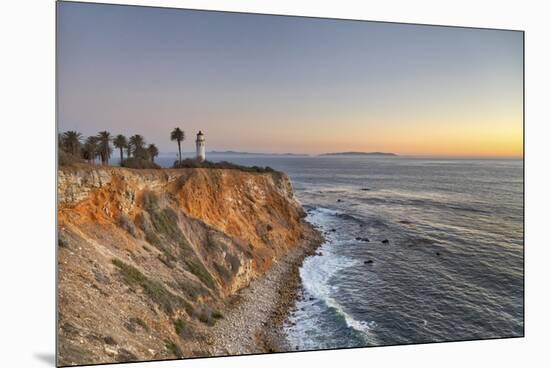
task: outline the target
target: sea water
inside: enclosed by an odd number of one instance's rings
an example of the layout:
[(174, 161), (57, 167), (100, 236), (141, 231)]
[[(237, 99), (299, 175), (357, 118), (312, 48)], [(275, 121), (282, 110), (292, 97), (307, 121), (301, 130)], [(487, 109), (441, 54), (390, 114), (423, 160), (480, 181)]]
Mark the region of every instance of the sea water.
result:
[(324, 234), (326, 241), (316, 255), (306, 258), (300, 271), (302, 286), (299, 299), (284, 328), (290, 349), (302, 350), (448, 341), (522, 336), (524, 331), (523, 278), (523, 160), (495, 160), (398, 157), (377, 157), (210, 155), (209, 159), (216, 161), (225, 160), (245, 165), (266, 165), (285, 172), (291, 177), (296, 196), (307, 210), (307, 219)]

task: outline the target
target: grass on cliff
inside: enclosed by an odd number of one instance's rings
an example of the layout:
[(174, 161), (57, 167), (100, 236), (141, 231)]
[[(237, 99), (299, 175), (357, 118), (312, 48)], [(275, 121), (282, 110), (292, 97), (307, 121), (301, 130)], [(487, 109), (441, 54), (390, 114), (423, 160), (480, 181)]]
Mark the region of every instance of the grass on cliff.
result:
[(215, 319), (220, 319), (224, 318), (223, 314), (219, 311), (213, 311), (212, 313), (212, 317)]
[(175, 357), (179, 358), (183, 357), (183, 354), (181, 350), (176, 344), (169, 340), (166, 340), (165, 342), (165, 346), (168, 351), (172, 353)]
[(205, 285), (211, 289), (214, 289), (215, 285), (214, 280), (211, 275), (203, 264), (197, 259), (196, 261), (190, 260), (186, 260), (185, 263), (189, 269), (189, 271), (199, 278)]
[(165, 257), (160, 260), (169, 265), (171, 261), (176, 261), (174, 256), (161, 241), (157, 234), (160, 234), (166, 240), (179, 246), (180, 255), (184, 263), (189, 271), (199, 278), (202, 283), (211, 289), (215, 289), (215, 281), (210, 273), (196, 254), (193, 248), (178, 225), (178, 216), (176, 212), (170, 208), (159, 209), (159, 201), (157, 195), (152, 192), (144, 192), (142, 195), (142, 206), (148, 212), (153, 230), (148, 228), (148, 226), (144, 226), (144, 231), (146, 235), (146, 240), (163, 251)]
[(149, 329), (145, 322), (140, 318), (138, 317), (131, 317), (124, 325), (127, 330), (133, 333), (137, 332), (137, 326), (145, 331), (149, 332)]
[[(142, 194), (142, 207), (148, 212), (152, 226), (143, 226), (147, 241), (156, 246), (161, 245), (161, 240), (157, 234), (164, 236), (168, 240), (180, 246), (187, 256), (195, 253), (178, 225), (178, 216), (176, 212), (170, 208), (159, 209), (157, 194), (147, 191)], [(141, 221), (146, 225), (146, 221)]]
[(150, 244), (160, 250), (163, 254), (158, 256), (159, 260), (172, 269), (177, 260), (168, 242), (163, 242), (159, 234), (164, 233), (170, 237), (174, 237), (179, 228), (177, 226), (177, 215), (174, 213), (170, 214), (164, 213), (158, 214), (158, 197), (153, 192), (145, 191), (142, 196), (142, 206), (147, 212), (138, 216), (139, 225), (145, 235), (145, 240)]
[(163, 208), (165, 209), (150, 211), (150, 215), (152, 224), (156, 231), (157, 232), (163, 235), (168, 239), (184, 248), (186, 250), (192, 250), (185, 237), (178, 225), (178, 217), (176, 213), (172, 209), (168, 208)]
[(226, 283), (228, 283), (232, 280), (233, 276), (233, 274), (226, 268), (222, 265), (217, 262), (214, 262), (214, 268), (223, 279)]
[(119, 270), (125, 282), (131, 286), (140, 286), (149, 297), (167, 313), (172, 313), (175, 308), (182, 304), (182, 299), (168, 291), (160, 282), (151, 280), (141, 273), (138, 269), (117, 259), (113, 259), (112, 262)]
[(192, 328), (188, 323), (181, 319), (178, 319), (173, 322), (175, 330), (178, 335), (179, 336), (183, 338), (189, 338), (193, 337), (193, 330)]
[(199, 307), (197, 314), (199, 321), (207, 325), (211, 326), (215, 324), (217, 320), (224, 318), (223, 314), (218, 310), (212, 310), (208, 305), (204, 304)]
[(137, 232), (134, 224), (128, 216), (124, 214), (121, 214), (118, 219), (117, 221), (119, 226), (123, 228), (125, 230), (131, 235), (135, 238), (137, 236)]
[(173, 287), (182, 291), (186, 295), (189, 300), (193, 301), (197, 301), (199, 297), (201, 297), (209, 294), (208, 290), (205, 287), (202, 283), (193, 280), (188, 278), (183, 278), (185, 279), (180, 279), (175, 282)]

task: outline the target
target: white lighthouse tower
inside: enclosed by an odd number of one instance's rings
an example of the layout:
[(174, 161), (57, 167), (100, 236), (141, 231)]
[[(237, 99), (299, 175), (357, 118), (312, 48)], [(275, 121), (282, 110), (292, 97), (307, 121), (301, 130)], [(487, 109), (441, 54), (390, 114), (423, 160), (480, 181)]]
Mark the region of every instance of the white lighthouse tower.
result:
[(200, 130), (197, 135), (196, 142), (196, 159), (201, 162), (205, 160), (206, 156), (205, 155), (205, 141), (204, 134)]

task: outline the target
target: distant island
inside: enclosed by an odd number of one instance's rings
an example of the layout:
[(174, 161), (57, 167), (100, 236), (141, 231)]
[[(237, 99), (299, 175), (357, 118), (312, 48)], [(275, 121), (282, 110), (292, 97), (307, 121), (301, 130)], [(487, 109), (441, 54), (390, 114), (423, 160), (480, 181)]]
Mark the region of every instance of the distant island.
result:
[(318, 155), (320, 156), (398, 156), (398, 155), (394, 153), (378, 152), (355, 152), (351, 151), (353, 152), (345, 152), (325, 153)]
[(207, 153), (214, 154), (235, 155), (245, 155), (264, 156), (308, 156), (307, 154), (287, 153), (272, 153), (250, 152), (245, 152), (229, 150), (225, 150), (227, 151), (210, 151)]

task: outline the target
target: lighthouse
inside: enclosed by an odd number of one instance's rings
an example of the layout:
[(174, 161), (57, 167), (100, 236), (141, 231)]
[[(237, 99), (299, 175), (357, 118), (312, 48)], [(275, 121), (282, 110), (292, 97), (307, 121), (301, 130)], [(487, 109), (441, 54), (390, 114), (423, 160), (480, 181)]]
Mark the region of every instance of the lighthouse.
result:
[(196, 138), (196, 157), (197, 161), (201, 162), (205, 160), (205, 141), (204, 134), (200, 131), (199, 131)]

